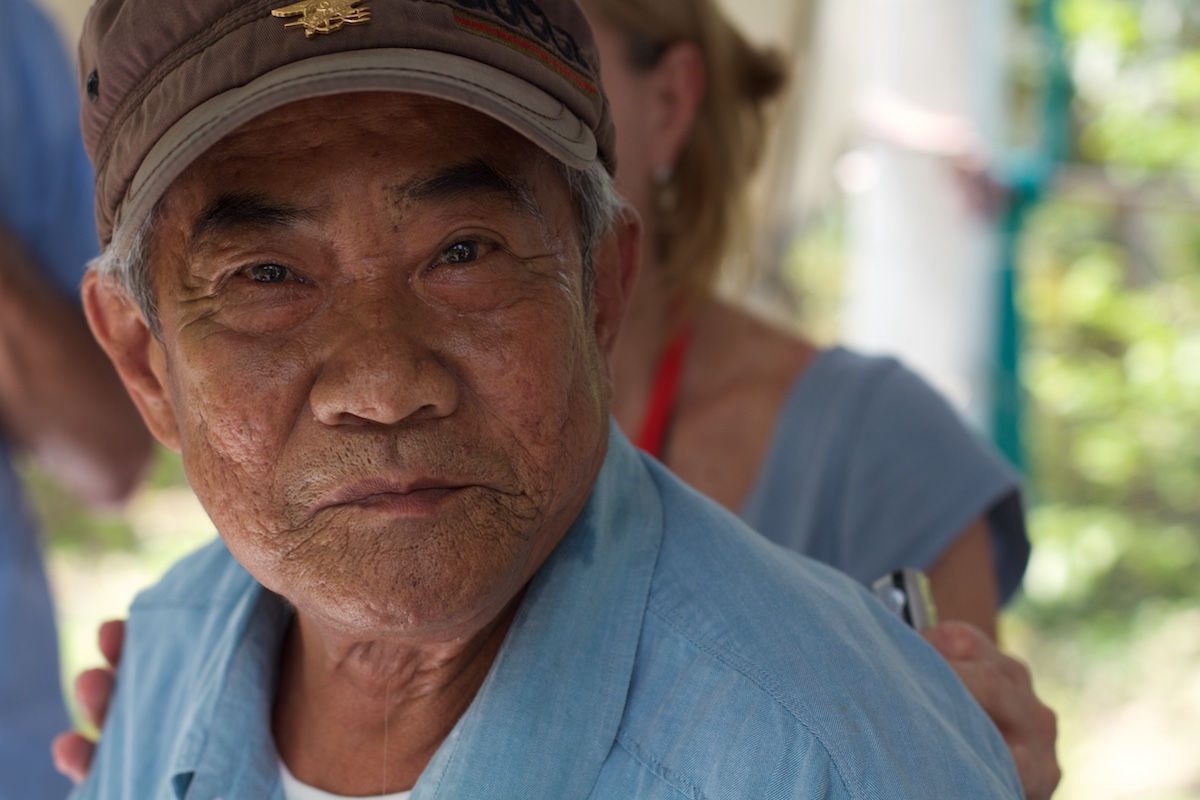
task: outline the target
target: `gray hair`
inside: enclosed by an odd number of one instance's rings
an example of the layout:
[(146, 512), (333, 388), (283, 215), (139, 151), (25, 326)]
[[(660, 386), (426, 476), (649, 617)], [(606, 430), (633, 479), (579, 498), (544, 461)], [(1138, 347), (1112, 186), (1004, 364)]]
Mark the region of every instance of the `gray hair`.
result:
[(578, 170), (556, 161), (568, 188), (580, 226), (581, 256), (583, 267), (583, 285), (585, 302), (590, 307), (595, 281), (594, 251), (601, 239), (609, 232), (625, 205), (616, 192), (613, 179), (598, 160), (588, 170)]
[(150, 273), (150, 254), (153, 229), (160, 215), (161, 202), (154, 206), (151, 212), (141, 224), (124, 254), (117, 252), (111, 242), (100, 255), (90, 261), (87, 267), (122, 290), (125, 295), (137, 304), (155, 337), (159, 338), (161, 328), (153, 282)]
[[(612, 177), (598, 160), (586, 170), (576, 169), (556, 161), (569, 192), (579, 224), (585, 302), (590, 305), (594, 289), (595, 275), (594, 253), (599, 241), (609, 232), (625, 205), (616, 193)], [(153, 335), (161, 339), (161, 327), (150, 263), (153, 235), (161, 210), (161, 200), (141, 224), (125, 253), (118, 253), (111, 245), (99, 256), (89, 263), (89, 267), (119, 287), (140, 309)]]

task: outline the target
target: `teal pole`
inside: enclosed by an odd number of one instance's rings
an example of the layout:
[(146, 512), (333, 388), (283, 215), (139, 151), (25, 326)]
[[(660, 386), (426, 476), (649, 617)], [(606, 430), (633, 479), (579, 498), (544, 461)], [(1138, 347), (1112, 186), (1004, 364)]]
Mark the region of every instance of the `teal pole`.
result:
[(1028, 218), (1050, 185), (1057, 165), (1068, 156), (1070, 144), (1069, 113), (1072, 89), (1065, 63), (1062, 38), (1057, 19), (1057, 0), (1041, 0), (1037, 10), (1037, 24), (1047, 58), (1046, 79), (1042, 99), (1043, 126), (1037, 147), (1031, 152), (1013, 155), (1002, 173), (1001, 182), (1007, 191), (1006, 207), (997, 222), (1000, 234), (998, 282), (997, 349), (992, 385), (992, 435), (997, 448), (1021, 471), (1025, 466), (1022, 430), (1024, 415), (1024, 398), (1020, 378), (1023, 331), (1017, 300), (1020, 238)]

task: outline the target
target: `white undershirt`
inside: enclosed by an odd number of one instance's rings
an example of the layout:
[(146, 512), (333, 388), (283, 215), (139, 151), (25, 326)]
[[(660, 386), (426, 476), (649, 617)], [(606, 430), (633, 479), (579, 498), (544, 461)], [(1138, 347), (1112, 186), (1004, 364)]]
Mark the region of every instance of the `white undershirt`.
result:
[(412, 791), (402, 792), (384, 795), (373, 795), (368, 798), (353, 798), (332, 794), (310, 786), (299, 781), (281, 760), (279, 763), (283, 793), (286, 800), (409, 800)]

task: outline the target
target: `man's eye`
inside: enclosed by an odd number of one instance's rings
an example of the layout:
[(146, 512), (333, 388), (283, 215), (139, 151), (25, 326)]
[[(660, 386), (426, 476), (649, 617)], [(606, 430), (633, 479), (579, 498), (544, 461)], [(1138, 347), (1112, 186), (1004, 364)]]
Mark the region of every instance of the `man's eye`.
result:
[(461, 241), (453, 244), (444, 250), (439, 260), (441, 263), (454, 264), (460, 264), (475, 261), (479, 256), (480, 246), (478, 242), (472, 241)]
[(247, 274), (252, 280), (262, 283), (280, 283), (288, 280), (291, 276), (291, 271), (286, 267), (276, 264), (260, 264), (251, 267), (247, 270)]

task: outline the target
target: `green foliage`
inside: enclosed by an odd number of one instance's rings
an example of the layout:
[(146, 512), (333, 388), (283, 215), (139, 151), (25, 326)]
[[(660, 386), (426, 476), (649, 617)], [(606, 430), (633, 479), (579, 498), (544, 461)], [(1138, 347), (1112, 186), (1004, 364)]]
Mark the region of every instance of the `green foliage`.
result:
[(1138, 623), (1131, 610), (1152, 597), (1158, 602), (1200, 602), (1200, 322), (1200, 218), (1185, 189), (1200, 176), (1200, 6), (1171, 0), (1068, 0), (1060, 5), (1069, 61), (1079, 89), (1073, 113), (1079, 136), (1078, 155), (1113, 177), (1113, 189), (1099, 202), (1052, 196), (1032, 218), (1023, 238), (1020, 303), (1027, 330), (1024, 382), (1031, 398), (1027, 431), (1037, 503), (1031, 516), (1038, 554), (1027, 581), (1023, 614), (1049, 628), (1086, 622), (1105, 632)]
[[(128, 515), (121, 510), (99, 511), (88, 507), (73, 497), (56, 482), (32, 465), (23, 465), (22, 472), (32, 506), (48, 539), (49, 546), (60, 551), (77, 554), (97, 554), (111, 552), (137, 553), (143, 544), (134, 530)], [(160, 448), (156, 455), (144, 485), (144, 489), (154, 490), (187, 485), (180, 458), (175, 454)]]
[(1070, 44), (1072, 72), (1080, 93), (1075, 113), (1080, 124), (1079, 150), (1082, 156), (1093, 161), (1143, 170), (1194, 170), (1200, 167), (1200, 55), (1193, 47), (1200, 38), (1200, 6), (1190, 0), (1068, 0), (1062, 3), (1061, 20)]

